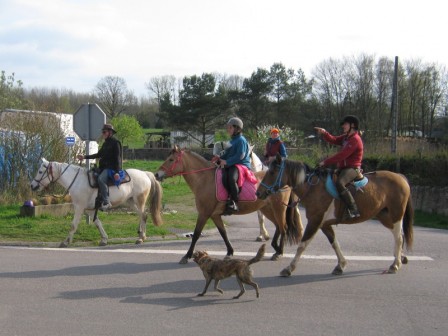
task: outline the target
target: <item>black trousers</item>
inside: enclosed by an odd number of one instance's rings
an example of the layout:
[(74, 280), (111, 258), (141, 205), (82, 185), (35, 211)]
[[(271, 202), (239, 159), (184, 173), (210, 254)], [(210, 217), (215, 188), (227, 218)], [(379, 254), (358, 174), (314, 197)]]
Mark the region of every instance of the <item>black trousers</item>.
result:
[(236, 202), (238, 201), (239, 188), (237, 184), (237, 183), (239, 176), (239, 172), (237, 167), (235, 166), (231, 166), (229, 167), (225, 167), (222, 171), (222, 182), (224, 186), (228, 192), (230, 196), (230, 199)]

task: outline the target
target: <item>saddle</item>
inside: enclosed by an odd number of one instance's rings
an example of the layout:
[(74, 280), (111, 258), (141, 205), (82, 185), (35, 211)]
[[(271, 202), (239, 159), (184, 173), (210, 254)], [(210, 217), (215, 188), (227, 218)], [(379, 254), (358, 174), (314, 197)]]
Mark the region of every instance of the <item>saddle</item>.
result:
[[(118, 186), (121, 184), (127, 183), (131, 181), (131, 177), (129, 175), (126, 170), (122, 170), (118, 173), (120, 174), (120, 179), (118, 185), (117, 185), (116, 181), (111, 178), (108, 179), (108, 183), (106, 184), (110, 187), (111, 186)], [(100, 173), (99, 169), (95, 167), (95, 168), (90, 169), (87, 173), (89, 184), (91, 188), (98, 188), (98, 183), (97, 178)]]
[[(252, 174), (253, 178), (244, 178), (240, 170), (238, 185), (240, 187), (239, 202), (253, 202), (257, 200), (256, 192), (257, 186), (257, 182), (253, 183), (257, 179), (249, 169), (246, 170), (251, 174)], [(222, 183), (222, 169), (217, 168), (215, 172), (216, 195), (217, 201), (227, 201), (229, 196), (227, 191)]]
[[(334, 197), (332, 198), (338, 199), (340, 198), (339, 194), (336, 188), (335, 183), (336, 175), (332, 173), (334, 172), (329, 172), (327, 175), (325, 185), (326, 189), (328, 193)], [(367, 185), (368, 181), (369, 181), (367, 177), (363, 174), (359, 173), (358, 177), (353, 181), (348, 184), (349, 186), (352, 185), (356, 191), (360, 190)]]

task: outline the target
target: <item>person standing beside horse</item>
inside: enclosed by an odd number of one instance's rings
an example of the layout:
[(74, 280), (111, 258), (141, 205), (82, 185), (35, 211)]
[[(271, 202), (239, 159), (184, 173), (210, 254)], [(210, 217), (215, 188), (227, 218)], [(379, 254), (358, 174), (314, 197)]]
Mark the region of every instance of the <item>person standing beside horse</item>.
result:
[(109, 199), (108, 186), (108, 182), (110, 174), (109, 170), (113, 171), (113, 178), (116, 182), (120, 180), (120, 172), (122, 169), (122, 149), (121, 142), (113, 136), (116, 132), (111, 124), (104, 124), (102, 131), (102, 135), (104, 142), (101, 148), (96, 154), (86, 155), (77, 155), (78, 160), (91, 159), (99, 159), (99, 167), (100, 173), (98, 176), (99, 193), (102, 199), (102, 203), (100, 209), (104, 211), (112, 207), (112, 205)]
[(282, 158), (287, 158), (287, 155), (286, 148), (283, 142), (280, 138), (280, 132), (278, 128), (272, 128), (270, 132), (271, 137), (268, 140), (265, 147), (265, 154), (264, 152), (265, 163), (267, 166), (271, 162), (276, 158), (276, 154), (279, 153)]
[(246, 138), (242, 135), (243, 123), (241, 119), (236, 117), (231, 117), (226, 124), (226, 131), (231, 138), (230, 143), (231, 146), (227, 148), (221, 156), (214, 155), (212, 162), (217, 163), (223, 168), (222, 175), (222, 182), (229, 195), (229, 200), (227, 201), (226, 208), (223, 215), (230, 215), (238, 211), (239, 209), (237, 204), (240, 190), (238, 184), (238, 180), (240, 176), (240, 172), (237, 165), (241, 165), (250, 171), (251, 166), (250, 159), (250, 149)]
[(338, 153), (320, 162), (318, 166), (323, 167), (335, 164), (337, 165), (338, 175), (335, 185), (338, 192), (342, 200), (347, 206), (348, 217), (352, 218), (361, 217), (353, 196), (345, 186), (354, 180), (360, 173), (361, 166), (363, 155), (363, 144), (359, 132), (359, 119), (355, 116), (349, 115), (344, 118), (340, 124), (343, 130), (343, 134), (339, 136), (332, 135), (323, 128), (315, 127), (315, 129), (319, 134), (323, 135), (323, 138), (326, 142), (343, 147)]

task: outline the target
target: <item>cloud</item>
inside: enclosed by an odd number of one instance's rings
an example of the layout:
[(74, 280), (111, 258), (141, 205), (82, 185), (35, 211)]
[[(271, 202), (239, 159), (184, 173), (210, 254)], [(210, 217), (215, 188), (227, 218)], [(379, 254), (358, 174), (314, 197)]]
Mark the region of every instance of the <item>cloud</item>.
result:
[(446, 62), (448, 51), (444, 46), (444, 11), (439, 2), (428, 0), (432, 6), (414, 6), (411, 1), (394, 1), (378, 0), (372, 4), (353, 0), (306, 2), (299, 1), (239, 0), (214, 1), (206, 0), (168, 0), (164, 1), (146, 0), (0, 0), (0, 70), (12, 72), (28, 86), (66, 87), (81, 91), (90, 91), (101, 78), (109, 75), (123, 77), (138, 95), (146, 93), (144, 84), (153, 76), (170, 75), (180, 77), (207, 72), (216, 72), (248, 76), (259, 67), (269, 68), (274, 62), (280, 62), (290, 69), (302, 68), (308, 76), (313, 67), (331, 57), (336, 58), (364, 53), (393, 58), (396, 54), (403, 59), (423, 57), (426, 62)]

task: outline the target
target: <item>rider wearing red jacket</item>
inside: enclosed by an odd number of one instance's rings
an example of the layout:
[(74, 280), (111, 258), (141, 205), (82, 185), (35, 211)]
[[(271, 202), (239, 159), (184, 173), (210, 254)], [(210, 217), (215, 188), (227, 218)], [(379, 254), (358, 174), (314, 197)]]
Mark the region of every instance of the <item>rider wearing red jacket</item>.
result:
[(338, 177), (335, 184), (341, 198), (347, 206), (348, 216), (351, 218), (359, 217), (360, 215), (352, 195), (346, 187), (346, 185), (355, 179), (359, 175), (363, 156), (363, 144), (358, 131), (359, 125), (359, 119), (355, 116), (349, 115), (344, 118), (341, 123), (344, 133), (339, 136), (332, 135), (322, 128), (316, 127), (315, 128), (318, 133), (323, 135), (324, 140), (332, 144), (342, 146), (341, 150), (336, 154), (326, 159), (319, 163), (319, 166), (327, 166), (336, 164), (339, 171)]

